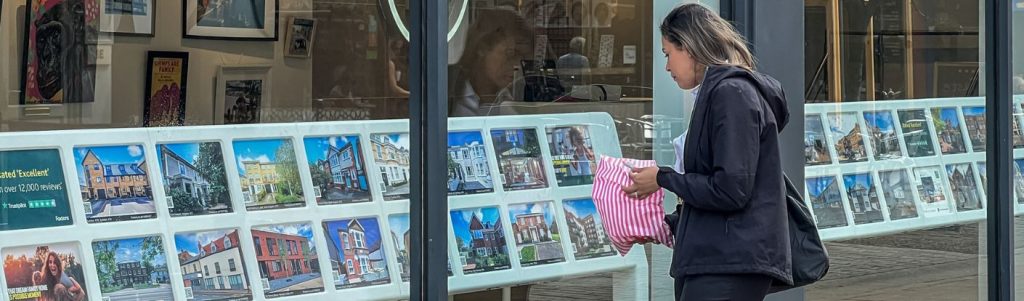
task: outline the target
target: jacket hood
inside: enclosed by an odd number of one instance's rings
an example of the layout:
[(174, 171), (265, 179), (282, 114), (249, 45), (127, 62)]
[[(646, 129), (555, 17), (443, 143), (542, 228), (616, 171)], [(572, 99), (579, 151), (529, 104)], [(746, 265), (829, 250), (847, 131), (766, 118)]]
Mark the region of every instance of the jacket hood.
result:
[(716, 87), (722, 81), (729, 78), (739, 77), (748, 79), (758, 90), (767, 103), (775, 117), (778, 130), (781, 133), (789, 120), (789, 112), (784, 92), (780, 83), (770, 76), (754, 71), (749, 71), (745, 69), (733, 66), (710, 66), (707, 71), (701, 87), (702, 91), (707, 86), (709, 92)]

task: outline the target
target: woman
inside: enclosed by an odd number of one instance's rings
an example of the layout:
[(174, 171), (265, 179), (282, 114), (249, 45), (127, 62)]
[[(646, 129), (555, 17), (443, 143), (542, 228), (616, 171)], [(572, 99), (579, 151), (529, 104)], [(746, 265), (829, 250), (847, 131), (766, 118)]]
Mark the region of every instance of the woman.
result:
[(34, 273), (33, 280), (33, 285), (45, 285), (47, 289), (38, 300), (45, 301), (81, 301), (86, 299), (85, 293), (80, 285), (76, 280), (65, 273), (63, 264), (57, 253), (53, 252), (48, 252), (43, 266), (39, 272)]
[(687, 301), (714, 300), (763, 300), (772, 282), (792, 283), (786, 204), (778, 135), (788, 120), (788, 112), (783, 91), (776, 80), (753, 71), (754, 60), (743, 39), (727, 22), (705, 7), (698, 5), (684, 5), (672, 10), (660, 27), (664, 55), (668, 58), (666, 69), (681, 89), (696, 91), (696, 101), (682, 155), (684, 174), (667, 167), (633, 169), (634, 184), (623, 189), (628, 194), (641, 199), (665, 187), (681, 198), (676, 212), (665, 217), (676, 238), (670, 273), (675, 279), (676, 297)]
[(586, 145), (584, 136), (581, 130), (576, 127), (571, 127), (569, 131), (569, 140), (571, 144), (571, 152), (573, 156), (570, 166), (570, 176), (589, 176), (593, 175), (591, 164), (596, 161), (596, 157), (592, 149)]
[(475, 21), (470, 25), (464, 47), (465, 51), (457, 64), (450, 68), (449, 93), (450, 97), (449, 108), (451, 117), (478, 116), (486, 116), (499, 111), (493, 108), (502, 102), (511, 98), (510, 86), (513, 82), (516, 71), (522, 61), (531, 50), (532, 29), (515, 11), (503, 9), (477, 9), (475, 17)]

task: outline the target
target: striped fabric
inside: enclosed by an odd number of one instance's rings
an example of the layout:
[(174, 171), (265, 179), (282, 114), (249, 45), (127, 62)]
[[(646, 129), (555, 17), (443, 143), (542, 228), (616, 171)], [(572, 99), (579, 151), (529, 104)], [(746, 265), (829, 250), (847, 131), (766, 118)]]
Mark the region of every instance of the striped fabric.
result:
[(611, 241), (624, 257), (634, 244), (651, 242), (665, 245), (671, 248), (673, 244), (673, 238), (667, 224), (664, 221), (664, 211), (663, 206), (664, 192), (660, 189), (643, 200), (638, 200), (623, 192), (622, 188), (631, 184), (629, 164), (636, 167), (649, 167), (656, 166), (656, 161), (619, 158), (603, 156), (600, 161), (595, 178), (593, 188), (593, 199), (603, 221), (603, 226)]

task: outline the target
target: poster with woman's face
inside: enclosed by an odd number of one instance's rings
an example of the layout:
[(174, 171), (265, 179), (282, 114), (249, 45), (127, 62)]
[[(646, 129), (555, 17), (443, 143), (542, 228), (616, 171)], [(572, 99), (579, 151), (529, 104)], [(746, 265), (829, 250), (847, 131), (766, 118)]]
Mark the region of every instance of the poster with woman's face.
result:
[(28, 2), (27, 13), (27, 29), (24, 53), (25, 62), (23, 78), (23, 95), (20, 103), (24, 105), (94, 102), (95, 98), (96, 78), (96, 43), (99, 25), (99, 3), (95, 0), (37, 0)]
[(57, 300), (80, 301), (88, 300), (87, 283), (82, 263), (82, 256), (76, 243), (57, 243), (59, 244), (38, 245), (8, 248), (3, 250), (2, 255), (4, 262), (3, 270), (5, 275), (8, 299), (12, 301), (44, 301)]
[(586, 126), (568, 126), (566, 127), (555, 127), (547, 129), (548, 140), (557, 181), (560, 187), (592, 184), (597, 160), (593, 147), (590, 132)]

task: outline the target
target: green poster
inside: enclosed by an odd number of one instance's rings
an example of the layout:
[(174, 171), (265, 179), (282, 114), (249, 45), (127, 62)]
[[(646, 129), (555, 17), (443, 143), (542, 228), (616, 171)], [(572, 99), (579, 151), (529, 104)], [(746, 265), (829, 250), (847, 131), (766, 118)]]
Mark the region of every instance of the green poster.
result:
[(71, 225), (72, 223), (67, 190), (59, 153), (56, 149), (5, 151), (0, 152), (0, 231)]

